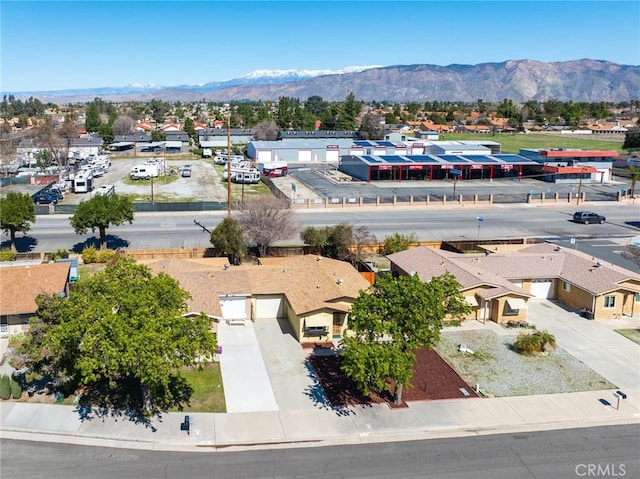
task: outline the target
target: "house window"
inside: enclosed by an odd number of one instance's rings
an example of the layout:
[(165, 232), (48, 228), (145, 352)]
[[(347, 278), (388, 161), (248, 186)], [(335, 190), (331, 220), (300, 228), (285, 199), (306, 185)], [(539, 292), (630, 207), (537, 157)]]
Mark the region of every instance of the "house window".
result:
[(515, 309), (511, 308), (511, 307), (507, 301), (505, 304), (504, 316), (517, 316), (519, 313), (519, 309)]
[(306, 336), (319, 336), (319, 337), (323, 336), (327, 334), (326, 327), (322, 326), (312, 326), (310, 327), (306, 327), (304, 331)]
[(640, 293), (636, 293), (635, 296), (635, 302), (640, 302)]
[(615, 306), (615, 301), (616, 297), (614, 296), (605, 296), (604, 299), (604, 307), (607, 308), (614, 308)]
[(566, 282), (568, 281), (563, 281), (562, 286), (563, 291), (568, 292), (569, 292), (571, 288), (570, 287), (570, 283)]

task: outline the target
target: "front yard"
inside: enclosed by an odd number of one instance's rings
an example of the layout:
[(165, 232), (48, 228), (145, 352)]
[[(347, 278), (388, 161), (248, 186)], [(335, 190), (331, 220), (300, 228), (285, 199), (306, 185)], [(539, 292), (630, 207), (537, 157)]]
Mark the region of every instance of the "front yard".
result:
[[(560, 343), (557, 349), (544, 356), (523, 356), (512, 349), (516, 336), (499, 336), (492, 331), (474, 330), (472, 331), (446, 331), (442, 333), (442, 339), (435, 349), (458, 373), (470, 385), (478, 385), (483, 392), (496, 396), (514, 396), (548, 394), (594, 390), (611, 389), (617, 387), (562, 349)], [(474, 353), (463, 353), (458, 350), (461, 343)]]

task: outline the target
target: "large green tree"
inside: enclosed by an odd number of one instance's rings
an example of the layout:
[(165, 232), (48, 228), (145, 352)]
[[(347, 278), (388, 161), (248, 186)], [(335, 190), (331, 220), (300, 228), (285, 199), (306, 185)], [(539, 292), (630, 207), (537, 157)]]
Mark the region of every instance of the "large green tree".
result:
[(625, 133), (625, 139), (622, 148), (629, 151), (636, 150), (640, 149), (640, 129), (633, 129), (635, 130), (630, 130)]
[(30, 230), (31, 224), (36, 221), (35, 206), (30, 195), (26, 193), (12, 192), (7, 193), (5, 197), (0, 198), (0, 228), (10, 234), (10, 240), (11, 248), (15, 250), (15, 234), (19, 231), (25, 234)]
[(86, 113), (85, 126), (87, 132), (97, 132), (102, 124), (102, 122), (98, 106), (95, 101), (88, 105)]
[(89, 228), (94, 232), (97, 228), (99, 232), (100, 248), (106, 249), (106, 229), (112, 225), (120, 225), (126, 222), (132, 223), (134, 218), (134, 209), (132, 200), (127, 195), (115, 194), (110, 195), (96, 195), (89, 200), (81, 201), (70, 220), (71, 225), (77, 234), (85, 234)]
[[(172, 406), (184, 399), (184, 381), (180, 381), (179, 368), (193, 364), (199, 358), (212, 356), (216, 349), (216, 337), (211, 331), (211, 320), (204, 314), (194, 317), (185, 317), (189, 295), (174, 279), (163, 273), (154, 276), (147, 266), (137, 264), (128, 259), (121, 258), (103, 271), (76, 283), (68, 298), (62, 298), (58, 295), (39, 296), (37, 313), (30, 321), (31, 329), (21, 349), (27, 365), (32, 371), (49, 377), (59, 387), (69, 390), (82, 385), (87, 388), (86, 397), (97, 397), (91, 391), (121, 391), (109, 397), (120, 397), (124, 393), (133, 395), (126, 403), (147, 412)], [(123, 404), (107, 404), (113, 408)]]
[(210, 240), (217, 255), (228, 255), (234, 264), (236, 259), (240, 261), (246, 256), (247, 250), (245, 243), (242, 229), (238, 222), (232, 218), (224, 218), (211, 233)]
[(460, 285), (453, 276), (448, 273), (424, 282), (415, 275), (402, 276), (382, 275), (367, 291), (362, 291), (354, 303), (349, 316), (349, 328), (352, 334), (343, 337), (342, 369), (345, 374), (356, 382), (363, 393), (367, 394), (371, 391), (381, 392), (389, 386), (386, 380), (390, 379), (396, 384), (394, 402), (401, 404), (403, 385), (408, 384), (412, 374), (416, 350), (431, 347), (438, 342), (444, 317), (460, 318), (469, 312), (470, 307), (459, 292)]

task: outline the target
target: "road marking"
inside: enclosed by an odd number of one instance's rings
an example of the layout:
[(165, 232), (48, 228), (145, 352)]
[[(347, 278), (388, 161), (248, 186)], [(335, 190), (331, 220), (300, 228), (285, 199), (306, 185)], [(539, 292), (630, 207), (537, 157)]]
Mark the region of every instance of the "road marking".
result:
[(165, 227), (176, 227), (176, 223), (162, 223), (161, 222), (160, 227), (164, 228)]

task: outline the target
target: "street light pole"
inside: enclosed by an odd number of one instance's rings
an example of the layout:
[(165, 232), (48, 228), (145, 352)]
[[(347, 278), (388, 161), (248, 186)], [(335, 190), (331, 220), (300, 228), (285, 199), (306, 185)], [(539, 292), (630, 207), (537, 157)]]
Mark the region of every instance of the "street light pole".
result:
[(578, 189), (577, 196), (576, 205), (579, 205), (581, 190), (583, 178), (584, 170), (584, 166), (581, 166), (581, 171), (580, 176)]
[(228, 219), (231, 219), (231, 151), (230, 128), (230, 121), (231, 111), (229, 111), (228, 119), (227, 124), (227, 204), (228, 202), (227, 211), (227, 215)]

